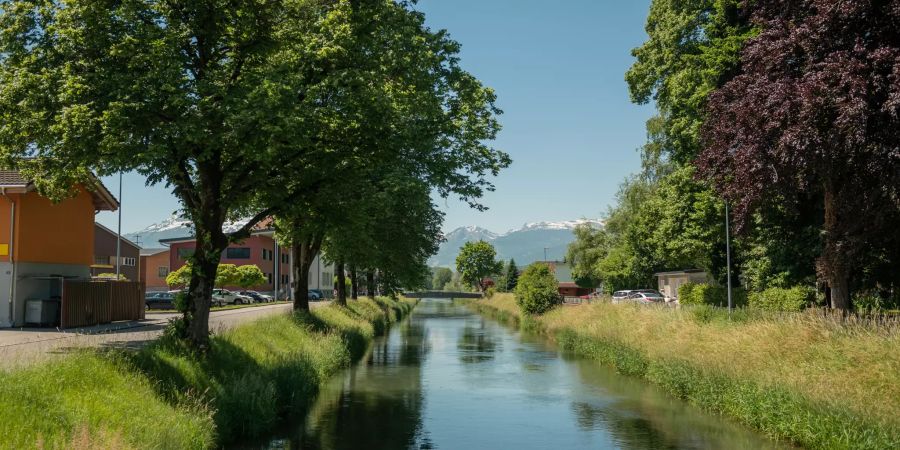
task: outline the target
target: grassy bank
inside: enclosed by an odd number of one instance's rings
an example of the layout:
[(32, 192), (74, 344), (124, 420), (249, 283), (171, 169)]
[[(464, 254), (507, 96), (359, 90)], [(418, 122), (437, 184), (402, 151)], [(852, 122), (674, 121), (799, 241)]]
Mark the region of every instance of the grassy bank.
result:
[[(810, 448), (852, 448), (879, 449), (900, 447), (900, 332), (896, 326), (880, 327), (855, 322), (843, 323), (817, 316), (815, 312), (787, 314), (739, 311), (730, 318), (722, 311), (706, 307), (674, 309), (600, 303), (575, 307), (560, 307), (542, 316), (523, 320), (530, 326), (537, 326), (558, 342), (562, 348), (589, 357), (616, 368), (621, 373), (645, 378), (677, 396), (708, 410), (731, 416), (776, 438), (789, 440)], [(499, 295), (476, 303), (474, 307), (490, 315), (517, 321), (522, 319), (512, 295)]]
[(414, 302), (381, 299), (351, 301), (348, 307), (326, 306), (307, 314), (270, 316), (214, 336), (209, 353), (201, 357), (190, 353), (175, 340), (165, 336), (137, 352), (86, 350), (24, 369), (0, 373), (0, 448), (209, 448), (242, 437), (257, 436), (270, 430), (283, 418), (295, 414), (302, 414), (322, 383), (364, 353), (371, 339), (412, 309)]

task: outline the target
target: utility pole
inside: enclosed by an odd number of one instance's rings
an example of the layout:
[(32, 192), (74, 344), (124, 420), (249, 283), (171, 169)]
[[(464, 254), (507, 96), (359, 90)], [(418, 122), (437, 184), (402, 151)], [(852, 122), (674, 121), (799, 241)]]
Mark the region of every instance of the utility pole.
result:
[(549, 263), (548, 254), (549, 247), (544, 247), (544, 261)]
[(730, 231), (729, 208), (727, 200), (725, 201), (725, 221), (726, 243), (726, 260), (727, 268), (726, 272), (727, 276), (727, 290), (728, 308), (729, 314), (732, 312), (733, 308), (731, 270), (731, 260), (730, 237)]
[(122, 209), (122, 190), (123, 172), (120, 170), (118, 201), (119, 199), (118, 218), (117, 240), (116, 249), (116, 280), (119, 281), (121, 274), (121, 241)]

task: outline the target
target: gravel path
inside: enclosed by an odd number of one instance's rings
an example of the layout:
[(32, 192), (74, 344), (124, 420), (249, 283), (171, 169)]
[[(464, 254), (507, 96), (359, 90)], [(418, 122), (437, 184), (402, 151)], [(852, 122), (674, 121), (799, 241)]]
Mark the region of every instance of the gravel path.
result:
[[(89, 347), (122, 348), (138, 348), (160, 336), (169, 319), (177, 317), (177, 313), (148, 312), (145, 320), (110, 324), (73, 330), (62, 331), (46, 328), (32, 328), (0, 329), (0, 370), (13, 368), (40, 360), (64, 355), (78, 349)], [(212, 312), (210, 318), (210, 330), (214, 333), (223, 331), (249, 321), (276, 314), (288, 314), (291, 310), (291, 304), (279, 304)], [(324, 306), (327, 302), (310, 303), (313, 308)]]

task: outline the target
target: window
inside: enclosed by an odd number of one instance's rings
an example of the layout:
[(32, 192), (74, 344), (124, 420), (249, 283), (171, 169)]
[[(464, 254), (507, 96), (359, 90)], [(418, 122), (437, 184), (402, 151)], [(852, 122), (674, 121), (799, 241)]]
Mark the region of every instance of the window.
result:
[(136, 258), (132, 257), (123, 257), (122, 260), (122, 265), (134, 267), (136, 264)]
[(186, 260), (193, 256), (195, 249), (193, 248), (179, 248), (178, 251), (178, 255), (179, 259)]
[(161, 278), (165, 278), (168, 274), (170, 269), (166, 266), (161, 266), (159, 267), (158, 268), (158, 277)]
[(94, 259), (94, 264), (99, 265), (109, 265), (110, 263), (110, 257), (106, 256), (95, 256)]
[(269, 284), (271, 285), (272, 283), (273, 278), (271, 273), (267, 273), (266, 275), (268, 283)]
[(281, 262), (284, 264), (287, 264), (289, 261), (289, 255), (285, 254), (282, 254)]
[(226, 248), (226, 259), (250, 259), (251, 252), (251, 248)]

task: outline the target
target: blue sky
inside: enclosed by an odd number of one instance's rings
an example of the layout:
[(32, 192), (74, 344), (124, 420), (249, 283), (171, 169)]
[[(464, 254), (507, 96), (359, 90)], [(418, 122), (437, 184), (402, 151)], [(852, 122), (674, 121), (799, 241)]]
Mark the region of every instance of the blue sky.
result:
[[(447, 215), (444, 228), (449, 231), (459, 226), (478, 225), (500, 233), (528, 222), (555, 221), (601, 217), (613, 200), (619, 184), (627, 175), (640, 169), (638, 149), (645, 140), (644, 122), (653, 114), (652, 106), (631, 105), (623, 75), (633, 61), (629, 51), (645, 41), (644, 25), (650, 0), (632, 1), (598, 0), (568, 0), (564, 2), (529, 0), (421, 0), (416, 8), (425, 13), (430, 27), (448, 29), (452, 37), (462, 44), (462, 66), (497, 91), (500, 107), (505, 112), (500, 119), (504, 128), (494, 146), (511, 154), (514, 164), (495, 179), (497, 191), (486, 195), (482, 202), (490, 208), (487, 212), (474, 211), (455, 200), (437, 201)], [(165, 218), (178, 208), (178, 202), (164, 186), (146, 187), (140, 175), (126, 174), (123, 189), (123, 232), (136, 231)], [(114, 229), (117, 215), (103, 212), (97, 220)], [(118, 176), (103, 180), (112, 191), (117, 194)]]

